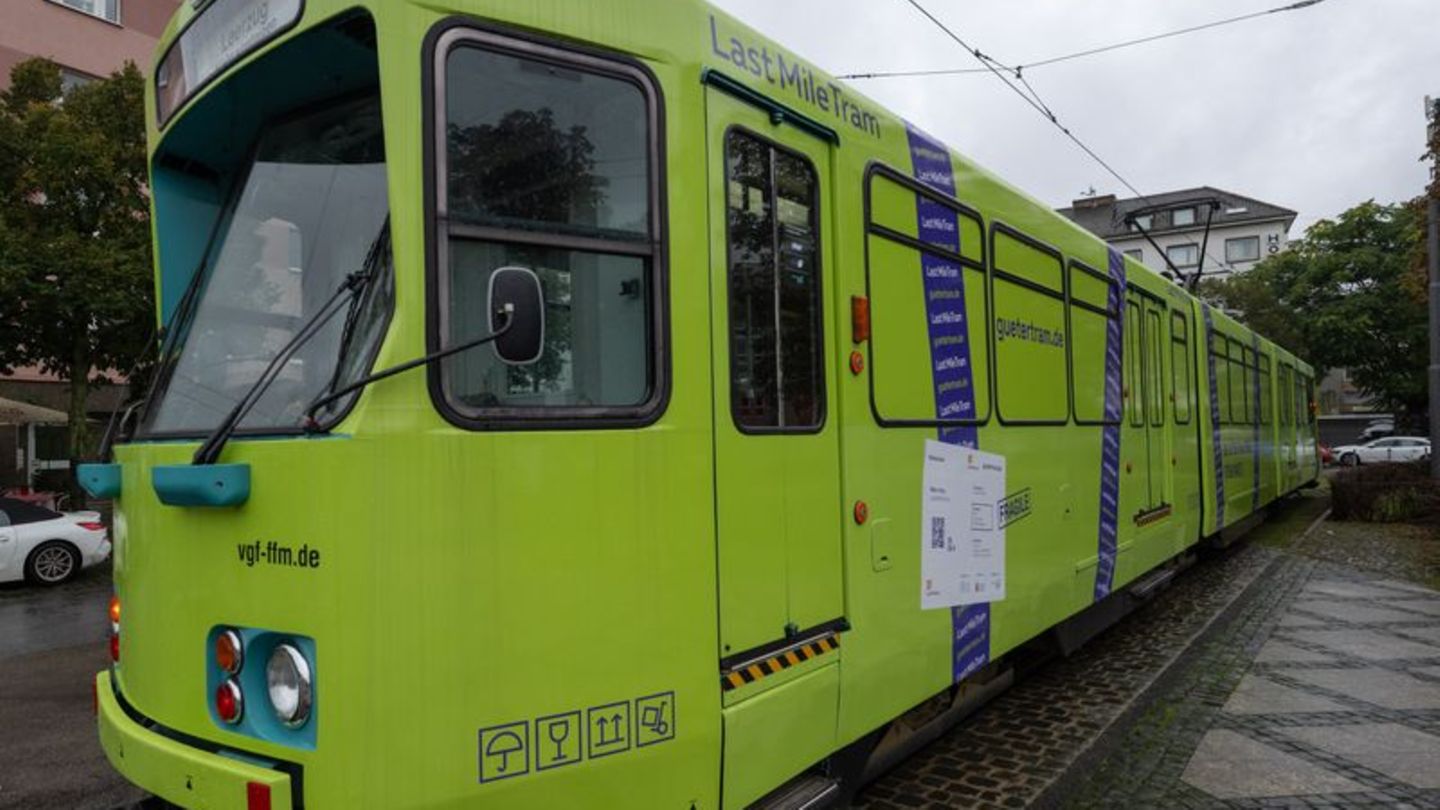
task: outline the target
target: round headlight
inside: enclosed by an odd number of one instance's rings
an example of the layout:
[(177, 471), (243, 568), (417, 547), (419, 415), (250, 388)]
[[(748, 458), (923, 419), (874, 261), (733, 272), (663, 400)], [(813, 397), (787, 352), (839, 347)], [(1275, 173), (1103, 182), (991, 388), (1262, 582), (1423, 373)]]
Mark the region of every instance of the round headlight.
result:
[(270, 656), (266, 669), (266, 676), (269, 700), (278, 720), (287, 727), (295, 728), (305, 724), (310, 713), (312, 698), (312, 673), (308, 662), (300, 651), (290, 644), (282, 643), (275, 647)]

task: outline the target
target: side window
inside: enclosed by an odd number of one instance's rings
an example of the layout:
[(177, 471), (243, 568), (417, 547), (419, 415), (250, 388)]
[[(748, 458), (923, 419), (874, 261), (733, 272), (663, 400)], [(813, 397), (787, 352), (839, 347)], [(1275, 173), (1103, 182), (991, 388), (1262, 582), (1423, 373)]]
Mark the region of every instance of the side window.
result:
[(1258, 404), (1256, 394), (1256, 387), (1258, 383), (1256, 375), (1257, 366), (1255, 351), (1249, 347), (1244, 347), (1242, 352), (1243, 360), (1244, 394), (1244, 400), (1246, 404), (1245, 424), (1256, 424), (1258, 419)]
[(978, 214), (952, 198), (878, 163), (870, 168), (866, 188), (867, 231), (866, 280), (871, 312), (870, 373), (873, 410), (881, 424), (930, 425), (972, 425), (987, 422), (991, 412), (990, 393), (991, 345), (988, 337), (990, 309), (986, 286), (987, 242), (984, 224)]
[(1293, 423), (1293, 408), (1292, 404), (1293, 390), (1291, 382), (1291, 367), (1282, 363), (1279, 368), (1280, 372), (1278, 382), (1278, 412), (1280, 424), (1289, 425)]
[(726, 143), (731, 409), (736, 423), (740, 428), (814, 431), (823, 424), (825, 408), (821, 328), (822, 318), (817, 220), (817, 176), (810, 162), (741, 130), (730, 130)]
[(1131, 426), (1140, 427), (1144, 426), (1144, 415), (1143, 404), (1144, 388), (1141, 363), (1142, 359), (1142, 324), (1140, 307), (1135, 301), (1131, 300), (1126, 302), (1125, 337), (1125, 356), (1124, 361), (1126, 384), (1126, 407)]
[(995, 353), (997, 411), (1004, 422), (1058, 424), (1068, 421), (1069, 411), (1063, 267), (1059, 252), (999, 225), (993, 227), (993, 326)]
[(1155, 426), (1164, 425), (1164, 392), (1163, 355), (1162, 351), (1163, 339), (1161, 314), (1158, 310), (1146, 309), (1146, 327), (1147, 353), (1145, 358), (1147, 367), (1147, 397), (1150, 425)]
[(1246, 391), (1244, 368), (1244, 356), (1242, 347), (1238, 341), (1227, 338), (1229, 361), (1229, 393), (1231, 424), (1248, 424), (1247, 396)]
[(1272, 364), (1269, 356), (1261, 355), (1259, 359), (1260, 399), (1259, 410), (1261, 424), (1270, 424), (1272, 420), (1272, 404), (1271, 399), (1273, 390), (1272, 383)]
[(1174, 419), (1177, 424), (1186, 424), (1190, 421), (1191, 384), (1192, 376), (1190, 364), (1190, 352), (1188, 344), (1188, 322), (1183, 313), (1176, 312), (1171, 315), (1171, 369)]
[[(1112, 325), (1119, 337), (1122, 315), (1123, 293), (1118, 282), (1081, 263), (1072, 261), (1069, 266), (1070, 286), (1069, 313), (1073, 408), (1077, 424), (1118, 424), (1118, 410), (1107, 421), (1105, 408), (1108, 340)], [(1117, 344), (1115, 348), (1123, 356), (1123, 345)]]
[(496, 269), (517, 266), (533, 270), (543, 286), (545, 339), (540, 358), (528, 364), (508, 364), (487, 346), (445, 359), (439, 376), (446, 402), (461, 418), (478, 420), (577, 419), (632, 421), (656, 412), (663, 397), (658, 205), (658, 100), (649, 78), (634, 66), (535, 45), (522, 46), (488, 33), (463, 32), (441, 55), (445, 78), (436, 148), (444, 151), (438, 174), (440, 245), (437, 279), (440, 346), (481, 338), (490, 331), (489, 286)]
[(1216, 400), (1219, 411), (1218, 415), (1220, 424), (1231, 424), (1231, 419), (1229, 362), (1228, 357), (1228, 345), (1226, 339), (1218, 332), (1211, 329), (1211, 360), (1215, 369)]

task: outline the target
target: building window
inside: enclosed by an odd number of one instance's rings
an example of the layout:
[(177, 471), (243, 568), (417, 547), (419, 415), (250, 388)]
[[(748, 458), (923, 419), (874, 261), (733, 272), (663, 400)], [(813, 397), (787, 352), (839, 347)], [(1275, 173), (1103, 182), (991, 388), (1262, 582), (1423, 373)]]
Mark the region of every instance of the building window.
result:
[(1191, 243), (1168, 246), (1167, 251), (1167, 256), (1176, 267), (1192, 267), (1199, 264), (1199, 250), (1198, 245)]
[(1143, 261), (1143, 249), (1139, 248), (1128, 250), (1124, 250), (1124, 255), (1139, 261)]
[(1172, 225), (1176, 227), (1187, 226), (1195, 224), (1196, 218), (1196, 209), (1192, 207), (1176, 209), (1172, 212)]
[(1260, 241), (1258, 235), (1249, 237), (1234, 238), (1225, 240), (1225, 260), (1229, 263), (1257, 261), (1260, 256)]
[(1153, 215), (1148, 215), (1137, 216), (1132, 220), (1130, 229), (1133, 231), (1147, 231), (1151, 229), (1153, 221)]
[(117, 24), (121, 23), (120, 8), (120, 0), (50, 0), (56, 3), (108, 21)]

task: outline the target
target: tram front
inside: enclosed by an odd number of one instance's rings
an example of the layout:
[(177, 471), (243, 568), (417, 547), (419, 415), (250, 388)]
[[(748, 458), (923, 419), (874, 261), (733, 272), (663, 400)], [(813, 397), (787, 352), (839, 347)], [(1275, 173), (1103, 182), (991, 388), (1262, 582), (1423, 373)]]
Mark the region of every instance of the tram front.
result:
[[(668, 390), (658, 349), (656, 86), (634, 63), (580, 54), (563, 70), (549, 50), (504, 28), (423, 4), (375, 0), (216, 0), (183, 3), (163, 40), (148, 103), (160, 338), (152, 382), (106, 462), (82, 467), (85, 488), (116, 503), (112, 665), (96, 679), (100, 739), (110, 761), (131, 782), (185, 807), (617, 806), (692, 806), (718, 785), (718, 700), (714, 677), (714, 573), (707, 512), (682, 506), (709, 501), (707, 433), (656, 427)], [(437, 240), (433, 165), (423, 147), (431, 98), (446, 99), (428, 63), (478, 75), (472, 100), (476, 137), (466, 148), (492, 156), (475, 183), (560, 212), (538, 225), (493, 205), (488, 226)], [(589, 161), (611, 201), (580, 214), (545, 148)], [(438, 411), (443, 363), (473, 391), (459, 406), (531, 420), (511, 431)], [(677, 736), (676, 697), (696, 709), (696, 722)], [(643, 668), (621, 664), (651, 657), (660, 638), (672, 649)], [(437, 312), (432, 283), (459, 288)]]

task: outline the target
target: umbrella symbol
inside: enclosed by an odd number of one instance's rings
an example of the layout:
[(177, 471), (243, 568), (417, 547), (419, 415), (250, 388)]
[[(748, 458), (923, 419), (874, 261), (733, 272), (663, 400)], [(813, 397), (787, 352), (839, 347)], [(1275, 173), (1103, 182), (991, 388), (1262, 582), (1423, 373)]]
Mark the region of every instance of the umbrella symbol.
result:
[(516, 753), (523, 753), (525, 745), (519, 736), (513, 731), (503, 731), (495, 736), (486, 744), (485, 751), (486, 758), (500, 757), (500, 764), (495, 773), (505, 773), (509, 766), (509, 756)]

